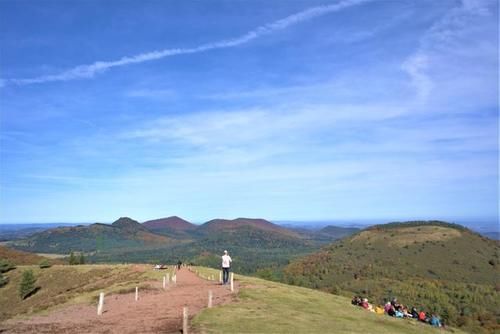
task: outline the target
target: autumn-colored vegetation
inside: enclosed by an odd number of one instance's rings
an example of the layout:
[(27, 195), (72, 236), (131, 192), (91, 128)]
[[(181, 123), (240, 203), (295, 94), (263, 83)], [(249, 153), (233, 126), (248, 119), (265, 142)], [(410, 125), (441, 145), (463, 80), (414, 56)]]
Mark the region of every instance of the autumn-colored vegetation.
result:
[(379, 304), (383, 303), (385, 299), (396, 297), (402, 303), (439, 314), (449, 324), (460, 326), (477, 333), (489, 333), (500, 329), (499, 323), (500, 297), (498, 284), (499, 270), (499, 245), (497, 241), (487, 239), (460, 226), (438, 222), (413, 222), (405, 224), (390, 224), (376, 226), (333, 244), (316, 253), (294, 262), (284, 270), (284, 282), (344, 295), (360, 294)]

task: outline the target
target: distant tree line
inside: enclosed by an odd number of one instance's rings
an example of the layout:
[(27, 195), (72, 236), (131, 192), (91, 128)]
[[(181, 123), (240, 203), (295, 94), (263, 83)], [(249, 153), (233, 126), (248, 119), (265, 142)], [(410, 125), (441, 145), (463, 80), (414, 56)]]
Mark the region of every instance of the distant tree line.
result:
[(68, 261), (70, 265), (81, 265), (86, 263), (85, 258), (83, 252), (80, 252), (79, 256), (74, 254), (76, 253), (72, 252), (71, 251), (70, 256)]

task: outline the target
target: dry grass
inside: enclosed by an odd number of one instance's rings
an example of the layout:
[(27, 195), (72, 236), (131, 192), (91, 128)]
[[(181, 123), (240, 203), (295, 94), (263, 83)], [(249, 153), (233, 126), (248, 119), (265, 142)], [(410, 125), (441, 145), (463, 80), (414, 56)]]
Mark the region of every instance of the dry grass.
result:
[(373, 242), (385, 241), (388, 245), (396, 247), (402, 247), (416, 243), (423, 243), (427, 241), (443, 241), (461, 236), (462, 232), (458, 230), (439, 226), (419, 226), (417, 227), (413, 227), (397, 228), (383, 231), (377, 230), (376, 231), (370, 230), (364, 231), (353, 237), (351, 242), (361, 241), (375, 243)]
[[(30, 265), (39, 264), (42, 260), (46, 260), (47, 258), (36, 254), (15, 250), (4, 246), (0, 246), (0, 259), (7, 259), (16, 265)], [(63, 260), (49, 260), (50, 263), (57, 263), (61, 264)]]
[[(149, 282), (154, 281), (160, 282), (166, 271), (153, 271), (152, 266), (144, 265), (80, 265), (76, 266), (62, 265), (55, 265), (50, 268), (41, 269), (37, 266), (19, 266), (5, 275), (9, 277), (9, 283), (4, 287), (0, 289), (0, 321), (17, 316), (28, 315), (63, 305), (77, 303), (91, 303), (97, 300), (99, 292), (114, 293), (126, 293), (134, 290), (137, 285), (142, 289), (153, 289)], [(32, 269), (37, 279), (36, 286), (40, 287), (38, 293), (22, 301), (18, 294), (18, 288), (22, 273), (25, 269)]]
[[(338, 296), (309, 289), (291, 286), (238, 275), (234, 277), (240, 282), (237, 302), (205, 310), (196, 317), (193, 322), (196, 330), (201, 333), (351, 333), (355, 334), (378, 333), (390, 334), (465, 333), (455, 329), (444, 331), (410, 320), (398, 319), (372, 313), (351, 305), (348, 298)], [(203, 273), (212, 273), (205, 269), (199, 269)]]

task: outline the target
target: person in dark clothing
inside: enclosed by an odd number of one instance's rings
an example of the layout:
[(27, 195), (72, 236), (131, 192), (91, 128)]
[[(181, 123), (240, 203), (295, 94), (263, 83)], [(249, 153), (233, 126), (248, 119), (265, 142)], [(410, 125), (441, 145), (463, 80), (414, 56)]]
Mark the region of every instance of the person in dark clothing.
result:
[(182, 264), (183, 263), (179, 260), (177, 264), (177, 269), (180, 270)]

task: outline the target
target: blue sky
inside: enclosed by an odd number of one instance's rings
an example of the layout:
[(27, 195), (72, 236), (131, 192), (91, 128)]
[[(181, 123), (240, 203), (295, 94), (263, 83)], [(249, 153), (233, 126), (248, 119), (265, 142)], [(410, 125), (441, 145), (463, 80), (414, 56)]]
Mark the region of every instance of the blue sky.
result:
[(274, 220), (411, 219), (498, 219), (498, 2), (493, 0), (393, 1), (372, 0), (310, 1), (184, 1), (6, 1), (0, 1), (0, 219), (1, 223), (62, 221), (69, 222), (111, 221), (122, 215), (142, 221), (175, 214), (197, 222), (219, 217), (261, 217)]

